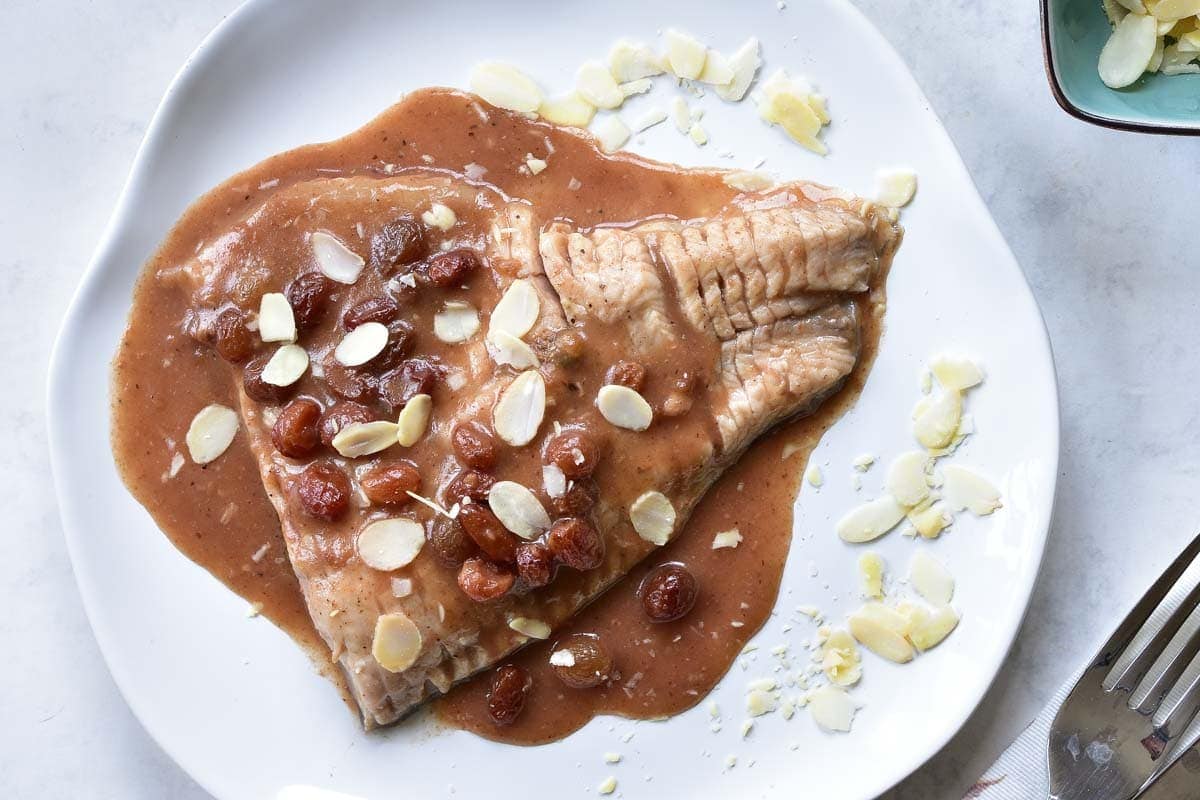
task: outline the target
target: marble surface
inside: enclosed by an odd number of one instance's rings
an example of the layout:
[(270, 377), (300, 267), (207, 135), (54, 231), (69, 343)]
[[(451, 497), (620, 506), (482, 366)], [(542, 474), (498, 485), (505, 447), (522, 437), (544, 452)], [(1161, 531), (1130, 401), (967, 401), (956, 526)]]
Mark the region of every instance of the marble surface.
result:
[[(1062, 392), (1063, 447), (1056, 516), (1042, 577), (1008, 667), (958, 738), (888, 797), (892, 800), (958, 798), (1195, 530), (1200, 434), (1195, 388), (1200, 382), (1200, 276), (1194, 246), (1200, 141), (1111, 132), (1079, 123), (1055, 107), (1044, 78), (1035, 3), (984, 4), (967, 0), (930, 4), (858, 1), (908, 62), (951, 134), (1039, 298), (1054, 343)], [(8, 515), (0, 546), (0, 635), (0, 795), (21, 798), (202, 798), (207, 796), (158, 749), (128, 711), (103, 665), (74, 585), (55, 507), (45, 440), (44, 387), (47, 360), (59, 320), (108, 218), (145, 127), (172, 75), (205, 33), (236, 5), (235, 0), (126, 0), (115, 4), (76, 0), (9, 0), (0, 34), (0, 243), (0, 360), (7, 374), (0, 419), (7, 420), (11, 448), (0, 462), (0, 492)], [(792, 0), (789, 18), (800, 25), (803, 0)]]

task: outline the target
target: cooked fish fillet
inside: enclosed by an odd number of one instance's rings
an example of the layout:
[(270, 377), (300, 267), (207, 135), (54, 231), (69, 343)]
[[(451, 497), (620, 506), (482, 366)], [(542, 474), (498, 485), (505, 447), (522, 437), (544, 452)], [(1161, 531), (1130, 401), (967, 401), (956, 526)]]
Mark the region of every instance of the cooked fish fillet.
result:
[[(355, 552), (355, 535), (368, 520), (396, 514), (360, 503), (335, 524), (308, 518), (295, 502), (296, 478), (306, 463), (283, 457), (272, 444), (271, 428), (279, 409), (242, 396), (241, 411), (268, 495), (278, 511), (289, 553), (317, 629), (344, 672), (367, 727), (388, 724), (530, 640), (508, 624), (520, 616), (558, 627), (656, 548), (632, 530), (628, 507), (645, 490), (661, 491), (677, 509), (676, 533), (711, 482), (772, 424), (807, 411), (841, 384), (859, 358), (860, 319), (868, 294), (879, 286), (901, 235), (884, 211), (864, 201), (809, 184), (792, 184), (729, 206), (712, 219), (668, 221), (580, 230), (553, 218), (553, 209), (536, 209), (438, 173), (416, 171), (395, 176), (318, 179), (281, 190), (227, 233), (209, 243), (180, 272), (194, 293), (197, 309), (214, 309), (229, 301), (253, 305), (263, 291), (276, 291), (311, 263), (306, 236), (319, 229), (332, 233), (356, 252), (368, 254), (371, 233), (398, 215), (418, 216), (436, 200), (456, 210), (459, 223), (446, 235), (453, 247), (469, 246), (485, 254), (483, 275), (473, 277), (469, 295), (484, 317), (480, 334), (452, 348), (435, 341), (429, 331), (434, 309), (418, 303), (411, 309), (420, 349), (428, 346), (459, 388), (438, 387), (432, 422), (425, 439), (402, 453), (427, 477), (421, 493), (437, 499), (457, 469), (448, 440), (456, 420), (491, 419), (492, 406), (518, 372), (495, 364), (484, 341), (488, 313), (515, 278), (530, 279), (541, 298), (539, 317), (526, 342), (552, 342), (566, 332), (584, 331), (588, 347), (607, 355), (573, 372), (546, 361), (542, 367), (552, 402), (533, 445), (503, 451), (502, 476), (541, 491), (539, 444), (559, 421), (598, 426), (608, 439), (608, 463), (596, 476), (599, 493), (594, 519), (606, 542), (603, 564), (587, 572), (562, 571), (551, 585), (489, 603), (471, 602), (458, 587), (454, 572), (425, 551), (404, 569), (389, 574), (367, 567)], [(617, 429), (602, 420), (592, 405), (608, 355), (624, 353), (652, 366), (687, 358), (700, 363), (691, 388), (665, 394), (649, 431)], [(383, 668), (371, 654), (378, 616), (398, 611), (414, 622), (421, 636), (420, 652), (411, 666), (397, 673)], [(304, 343), (315, 367), (298, 392), (331, 401), (319, 374), (339, 336), (332, 322)], [(370, 257), (359, 283), (341, 290), (341, 304), (385, 290)], [(436, 513), (415, 502), (400, 513), (426, 521)], [(335, 462), (353, 476), (359, 463), (336, 456)]]

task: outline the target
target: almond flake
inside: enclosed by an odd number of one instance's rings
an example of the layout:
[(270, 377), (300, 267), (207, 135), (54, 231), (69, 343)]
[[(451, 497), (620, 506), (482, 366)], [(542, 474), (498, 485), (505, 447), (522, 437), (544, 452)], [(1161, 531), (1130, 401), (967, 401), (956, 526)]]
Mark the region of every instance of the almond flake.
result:
[(536, 323), (540, 309), (540, 300), (537, 290), (528, 279), (516, 279), (509, 285), (491, 313), (489, 324), (489, 331), (502, 331), (518, 338), (523, 337)]
[(500, 521), (509, 531), (526, 540), (536, 539), (542, 532), (550, 528), (551, 520), (545, 509), (535, 495), (528, 488), (512, 481), (499, 481), (493, 485), (488, 494), (488, 502), (492, 511)]
[(609, 384), (602, 387), (597, 394), (596, 405), (603, 417), (612, 424), (618, 427), (635, 431), (645, 431), (653, 421), (653, 410), (647, 401), (637, 392), (625, 386), (614, 384)]
[(310, 243), (319, 270), (330, 279), (343, 284), (354, 284), (365, 265), (364, 259), (346, 247), (339, 239), (323, 231), (318, 231), (311, 234)]
[(772, 694), (766, 691), (756, 689), (750, 691), (747, 695), (746, 701), (747, 711), (751, 716), (756, 717), (775, 711), (777, 707), (776, 701)]
[[(881, 657), (896, 663), (906, 663), (914, 657), (913, 649), (903, 634), (884, 624), (878, 617), (866, 613), (861, 609), (848, 618), (848, 625), (851, 633), (857, 641)], [(908, 628), (908, 622), (901, 617), (903, 627)]]
[(585, 100), (598, 108), (605, 109), (616, 109), (624, 102), (625, 96), (613, 76), (603, 64), (597, 61), (588, 61), (581, 66), (576, 75), (576, 92)]
[(910, 451), (899, 456), (892, 462), (885, 483), (885, 488), (902, 506), (909, 508), (917, 506), (929, 495), (927, 472), (932, 462), (927, 453), (920, 451)]
[(663, 59), (644, 43), (620, 40), (613, 45), (609, 55), (609, 68), (615, 80), (619, 82), (628, 82), (663, 74), (666, 70)]
[(699, 122), (693, 122), (689, 129), (688, 135), (695, 145), (702, 146), (708, 142), (708, 134)]
[(542, 466), (543, 484), (547, 495), (552, 498), (557, 498), (561, 497), (566, 493), (567, 485), (567, 481), (564, 473), (557, 465), (551, 464)]
[(392, 571), (408, 565), (415, 559), (425, 543), (425, 535), (423, 526), (411, 519), (405, 518), (375, 520), (367, 524), (359, 534), (356, 543), (357, 554), (367, 566), (380, 571)]
[(382, 668), (393, 673), (403, 672), (415, 663), (421, 651), (423, 641), (420, 631), (411, 619), (401, 611), (380, 615), (375, 626), (372, 647), (372, 655)]
[(661, 123), (667, 119), (667, 113), (660, 108), (651, 108), (635, 118), (631, 125), (634, 132), (641, 132)]
[(695, 79), (700, 76), (704, 68), (707, 50), (700, 42), (690, 35), (671, 29), (666, 31), (665, 36), (667, 47), (667, 59), (672, 73), (679, 78), (690, 79)]
[(909, 511), (907, 516), (916, 533), (927, 539), (936, 538), (942, 530), (949, 526), (953, 520), (947, 511), (945, 503), (928, 500), (920, 506)]
[(844, 516), (837, 524), (837, 534), (845, 541), (852, 543), (860, 543), (873, 540), (886, 533), (898, 524), (905, 514), (904, 508), (890, 495), (886, 494), (878, 498), (853, 509)]
[(749, 38), (728, 60), (728, 64), (734, 74), (731, 80), (723, 85), (713, 87), (718, 96), (727, 101), (736, 102), (743, 99), (762, 62), (759, 53), (759, 41), (755, 38)]
[(387, 345), (389, 334), (388, 328), (381, 323), (372, 321), (361, 324), (345, 335), (334, 350), (334, 356), (339, 363), (351, 367), (363, 365), (378, 356)]
[(222, 455), (232, 442), (238, 430), (239, 422), (237, 413), (231, 409), (218, 404), (212, 404), (204, 408), (196, 414), (189, 426), (186, 436), (186, 442), (192, 461), (197, 464), (207, 464)]
[(296, 338), (296, 326), (293, 311), (285, 295), (281, 293), (266, 293), (261, 297), (258, 319), (259, 333), (263, 342), (293, 342)]
[[(1119, 89), (1133, 84), (1147, 69), (1154, 55), (1158, 38), (1156, 17), (1130, 13), (1118, 23), (1101, 51), (1098, 62), (1098, 71), (1102, 81), (1110, 88)], [(1164, 0), (1163, 5), (1172, 1)]]
[(712, 85), (719, 86), (726, 85), (732, 82), (735, 76), (734, 69), (726, 58), (720, 53), (712, 49), (707, 49), (703, 69), (697, 77), (698, 81)]
[(941, 354), (930, 360), (929, 369), (944, 389), (964, 391), (981, 383), (984, 379), (983, 371), (974, 361), (964, 356)]
[(931, 449), (943, 448), (950, 444), (958, 429), (962, 414), (962, 395), (958, 390), (947, 389), (934, 396), (926, 396), (919, 400), (913, 412), (913, 435), (925, 447)]
[(649, 78), (643, 78), (619, 84), (619, 88), (625, 98), (640, 94), (643, 94), (651, 90), (653, 83)]
[(879, 554), (873, 551), (869, 551), (859, 556), (858, 565), (863, 596), (868, 598), (877, 599), (883, 599), (883, 576), (885, 568), (885, 562)]
[(420, 440), (427, 430), (431, 414), (432, 402), (431, 396), (427, 394), (416, 394), (404, 406), (398, 416), (396, 426), (396, 440), (401, 446), (410, 447)]
[(617, 780), (615, 776), (609, 776), (598, 786), (597, 791), (599, 795), (610, 795), (617, 789)]
[(877, 186), (875, 200), (882, 205), (894, 208), (899, 208), (905, 206), (912, 200), (917, 188), (917, 175), (913, 170), (905, 168), (892, 168), (878, 171), (876, 175)]
[(631, 135), (631, 131), (617, 115), (611, 114), (602, 117), (593, 124), (591, 130), (598, 140), (602, 150), (606, 153), (611, 153), (617, 151), (627, 142)]
[(532, 154), (527, 154), (525, 160), (525, 167), (529, 170), (530, 174), (535, 176), (541, 173), (547, 168), (548, 164), (546, 160), (533, 157)]
[(818, 465), (812, 464), (806, 469), (805, 476), (806, 481), (815, 488), (819, 488), (823, 485), (824, 481), (823, 475)]
[(969, 509), (973, 513), (980, 516), (989, 515), (1002, 505), (999, 492), (988, 480), (964, 467), (950, 464), (942, 470), (943, 480), (942, 488), (946, 502), (953, 510)]
[(536, 83), (513, 66), (498, 62), (482, 62), (475, 67), (470, 78), (470, 88), (490, 104), (508, 110), (525, 113), (537, 111), (542, 102), (542, 94)]
[(535, 437), (544, 417), (546, 402), (546, 389), (544, 379), (536, 370), (528, 370), (519, 374), (502, 393), (493, 409), (493, 426), (497, 435), (508, 444), (519, 447), (527, 444)]
[(515, 617), (509, 620), (508, 624), (511, 629), (530, 638), (541, 640), (549, 638), (551, 631), (550, 626), (544, 622), (536, 619), (521, 617)]
[(261, 377), (264, 382), (277, 386), (289, 386), (299, 380), (307, 370), (309, 365), (309, 357), (307, 353), (302, 347), (292, 344), (286, 344), (277, 349), (262, 370)]
[(921, 651), (927, 651), (938, 645), (943, 640), (956, 628), (959, 621), (959, 614), (951, 607), (947, 605), (936, 608), (931, 612), (926, 612), (913, 622), (909, 637), (913, 644)]
[(851, 729), (853, 718), (857, 710), (857, 706), (844, 689), (834, 686), (828, 685), (816, 689), (808, 695), (807, 706), (813, 719), (822, 730), (829, 732), (847, 732)]
[(335, 450), (341, 455), (348, 458), (356, 458), (380, 452), (397, 443), (398, 426), (394, 423), (384, 420), (352, 423), (344, 427), (333, 437), (332, 444)]
[(596, 110), (595, 106), (583, 98), (577, 93), (573, 93), (562, 98), (548, 100), (542, 103), (538, 110), (539, 116), (554, 124), (581, 128), (585, 127), (592, 121)]
[(859, 681), (862, 673), (859, 654), (853, 637), (843, 629), (836, 629), (831, 632), (822, 646), (821, 655), (821, 669), (832, 684), (840, 686), (851, 686)]
[(648, 491), (639, 496), (629, 509), (630, 520), (635, 530), (642, 539), (656, 545), (666, 544), (674, 531), (676, 519), (676, 512), (669, 499), (659, 491)]
[(676, 96), (671, 100), (671, 117), (676, 128), (681, 133), (687, 134), (691, 128), (692, 120), (690, 112), (686, 102), (682, 97)]
[(434, 333), (441, 342), (452, 344), (459, 343), (469, 340), (478, 330), (480, 326), (479, 314), (474, 307), (467, 303), (459, 301), (452, 301), (446, 303), (442, 311), (434, 315)]
[(613, 764), (619, 763), (622, 759), (621, 754), (613, 752), (609, 752), (604, 754), (604, 760), (606, 763)]
[(740, 532), (736, 527), (730, 530), (717, 533), (714, 537), (712, 544), (711, 549), (736, 548), (741, 542), (743, 538)]
[(756, 171), (742, 171), (725, 172), (722, 179), (725, 184), (740, 191), (759, 191), (770, 189), (774, 184), (774, 179), (765, 173)]
[(440, 229), (444, 232), (449, 230), (457, 223), (457, 217), (454, 211), (444, 204), (439, 203), (435, 203), (431, 205), (430, 209), (422, 213), (422, 221), (428, 226)]
[(563, 649), (552, 652), (548, 662), (553, 666), (565, 667), (569, 668), (574, 666), (576, 662), (573, 652), (569, 649)]
[(399, 599), (410, 596), (413, 591), (413, 581), (409, 578), (399, 578), (393, 577), (391, 580), (391, 588), (393, 596)]
[(909, 582), (922, 598), (936, 606), (947, 605), (952, 601), (955, 585), (954, 578), (943, 564), (922, 550), (918, 550), (911, 560), (909, 570)]

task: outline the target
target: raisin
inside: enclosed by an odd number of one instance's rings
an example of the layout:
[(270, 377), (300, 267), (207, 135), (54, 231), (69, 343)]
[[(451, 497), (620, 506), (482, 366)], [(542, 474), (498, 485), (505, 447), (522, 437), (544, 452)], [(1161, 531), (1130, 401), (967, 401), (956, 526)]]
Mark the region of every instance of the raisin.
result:
[(219, 355), (224, 359), (232, 363), (241, 363), (252, 355), (254, 347), (254, 338), (246, 326), (243, 313), (237, 308), (227, 308), (218, 315), (214, 325), (214, 345)]
[(698, 591), (696, 579), (681, 563), (666, 563), (655, 568), (648, 573), (641, 583), (638, 590), (644, 612), (652, 622), (668, 622), (680, 619), (690, 611), (695, 604)]
[(417, 261), (424, 257), (427, 251), (427, 245), (424, 228), (410, 217), (401, 217), (391, 222), (387, 223), (371, 238), (371, 259), (375, 266), (384, 274), (390, 274), (396, 267)]
[(515, 535), (506, 529), (496, 516), (487, 508), (477, 503), (472, 503), (461, 508), (459, 519), (462, 528), (488, 558), (498, 563), (513, 563), (516, 559), (516, 551), (519, 541)]
[(377, 397), (378, 387), (376, 381), (369, 375), (357, 369), (345, 366), (331, 357), (324, 364), (324, 379), (332, 392), (343, 399), (357, 402), (370, 401)]
[(415, 466), (405, 460), (374, 466), (361, 477), (360, 484), (364, 493), (371, 502), (378, 505), (402, 505), (410, 501), (411, 497), (408, 492), (418, 493), (421, 485), (420, 474)]
[(574, 480), (585, 478), (591, 475), (595, 469), (600, 457), (600, 448), (595, 438), (587, 432), (576, 429), (566, 429), (551, 438), (546, 445), (544, 454), (546, 462), (557, 466), (567, 478)]
[(527, 588), (538, 588), (548, 585), (553, 578), (553, 556), (546, 546), (539, 543), (533, 542), (522, 544), (517, 548), (516, 557), (516, 563), (518, 576)]
[(572, 663), (551, 664), (554, 674), (568, 687), (579, 689), (593, 688), (608, 680), (612, 673), (613, 661), (612, 656), (596, 635), (579, 633), (567, 637), (554, 646), (554, 654), (564, 651), (570, 652)]
[(416, 394), (431, 394), (441, 378), (441, 371), (437, 364), (427, 359), (413, 358), (405, 361), (396, 369), (379, 377), (379, 398), (393, 410), (399, 410)]
[(693, 397), (696, 385), (696, 380), (693, 373), (685, 371), (679, 374), (672, 383), (672, 388), (660, 407), (656, 409), (656, 413), (669, 417), (680, 416), (689, 412), (693, 404)]
[(559, 562), (569, 567), (579, 570), (588, 570), (599, 566), (603, 559), (604, 549), (604, 541), (595, 527), (589, 521), (576, 517), (571, 517), (557, 520), (548, 532), (546, 542), (548, 548)]
[(646, 375), (645, 367), (640, 362), (625, 360), (621, 360), (611, 366), (605, 376), (605, 383), (624, 386), (633, 390), (640, 392), (644, 384)]
[(296, 277), (285, 290), (285, 294), (291, 307), (298, 330), (302, 332), (310, 330), (318, 325), (324, 316), (331, 296), (334, 290), (334, 283), (320, 272), (307, 272)]
[(477, 552), (477, 548), (463, 530), (457, 519), (452, 519), (438, 514), (431, 520), (426, 533), (427, 543), (441, 562), (446, 565), (457, 567)]
[(295, 384), (288, 386), (278, 386), (268, 383), (262, 379), (262, 372), (270, 358), (272, 354), (262, 354), (245, 365), (243, 376), (243, 384), (246, 395), (259, 402), (278, 405), (288, 399), (295, 392)]
[(316, 461), (304, 469), (297, 478), (296, 491), (302, 507), (307, 514), (316, 518), (328, 521), (332, 521), (343, 515), (349, 506), (351, 488), (349, 480), (345, 473), (330, 461)]
[(562, 496), (550, 499), (550, 507), (556, 515), (566, 517), (581, 517), (587, 515), (596, 502), (597, 492), (594, 482), (588, 479), (574, 481)]
[(492, 435), (488, 429), (480, 423), (472, 421), (466, 421), (458, 424), (454, 429), (452, 435), (452, 443), (455, 451), (461, 461), (469, 467), (478, 470), (490, 470), (496, 464), (496, 446)]
[(350, 331), (367, 322), (376, 322), (386, 325), (395, 319), (400, 311), (399, 304), (387, 294), (363, 300), (347, 308), (342, 316), (342, 325), (345, 330)]
[(488, 715), (497, 726), (511, 725), (518, 717), (523, 709), (533, 681), (525, 670), (515, 665), (506, 665), (499, 668), (493, 677), (487, 696)]
[(317, 446), (320, 440), (317, 426), (322, 414), (321, 407), (316, 401), (306, 398), (299, 398), (288, 403), (282, 410), (272, 428), (272, 440), (277, 450), (283, 455), (290, 458), (301, 458), (311, 453)]
[(321, 442), (327, 446), (332, 446), (332, 440), (342, 429), (353, 423), (363, 423), (371, 421), (375, 418), (370, 409), (359, 403), (351, 401), (338, 401), (332, 405), (322, 414), (319, 424), (319, 434)]
[(512, 587), (515, 582), (515, 574), (508, 568), (478, 557), (470, 557), (460, 567), (457, 579), (461, 590), (473, 601), (482, 603), (492, 601), (504, 596)]
[(405, 321), (397, 319), (388, 324), (388, 339), (382, 352), (370, 362), (372, 368), (379, 372), (383, 372), (394, 367), (402, 362), (412, 351), (415, 345), (415, 335), (412, 325)]
[(443, 491), (443, 501), (446, 505), (463, 504), (464, 499), (469, 497), (474, 503), (487, 504), (488, 494), (495, 481), (492, 477), (479, 471), (467, 469), (462, 471), (455, 476)]
[(429, 284), (443, 288), (460, 285), (468, 274), (480, 266), (480, 258), (474, 251), (462, 248), (436, 254), (428, 260), (418, 272)]
[(531, 347), (542, 361), (551, 363), (557, 366), (566, 367), (573, 365), (581, 359), (585, 350), (585, 341), (583, 336), (571, 327), (558, 330), (544, 331), (534, 336), (531, 342)]

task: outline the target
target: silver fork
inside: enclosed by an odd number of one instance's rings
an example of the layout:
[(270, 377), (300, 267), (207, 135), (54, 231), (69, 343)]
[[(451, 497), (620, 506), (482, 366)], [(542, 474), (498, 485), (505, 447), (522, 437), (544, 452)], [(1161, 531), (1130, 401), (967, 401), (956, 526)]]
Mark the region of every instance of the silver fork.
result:
[(1200, 576), (1200, 537), (1196, 538), (1168, 568), (1114, 632), (1078, 680), (1052, 723), (1049, 741), (1048, 765), (1051, 800), (1131, 800), (1151, 785), (1200, 739)]

